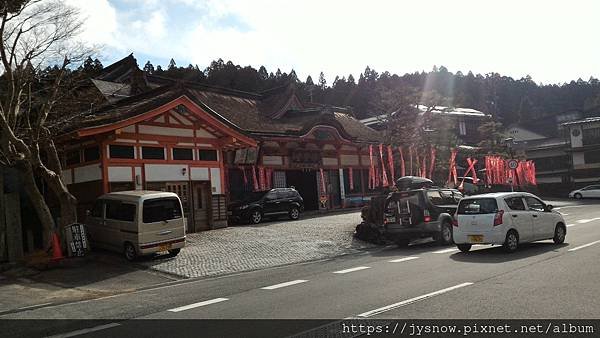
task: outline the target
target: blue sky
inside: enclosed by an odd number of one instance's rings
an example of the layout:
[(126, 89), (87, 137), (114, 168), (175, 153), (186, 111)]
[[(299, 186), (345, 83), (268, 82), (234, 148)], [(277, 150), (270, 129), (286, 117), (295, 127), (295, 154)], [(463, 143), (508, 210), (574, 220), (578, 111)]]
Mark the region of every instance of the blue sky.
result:
[(80, 9), (85, 22), (85, 30), (81, 37), (88, 43), (101, 46), (101, 60), (106, 65), (133, 52), (142, 67), (148, 59), (155, 65), (166, 65), (172, 56), (179, 65), (196, 64), (202, 69), (218, 58), (257, 68), (263, 64), (272, 72), (279, 68), (287, 73), (294, 68), (301, 79), (310, 74), (315, 79), (322, 70), (331, 83), (335, 75), (346, 76), (351, 73), (356, 77), (368, 65), (380, 72), (386, 70), (397, 74), (432, 69), (434, 65), (444, 65), (451, 71), (486, 73), (494, 71), (517, 78), (531, 75), (536, 82), (561, 83), (579, 78), (600, 77), (600, 44), (596, 44), (599, 25), (600, 1), (587, 0), (571, 1), (507, 0), (503, 1), (445, 0), (396, 1), (307, 0), (66, 0)]

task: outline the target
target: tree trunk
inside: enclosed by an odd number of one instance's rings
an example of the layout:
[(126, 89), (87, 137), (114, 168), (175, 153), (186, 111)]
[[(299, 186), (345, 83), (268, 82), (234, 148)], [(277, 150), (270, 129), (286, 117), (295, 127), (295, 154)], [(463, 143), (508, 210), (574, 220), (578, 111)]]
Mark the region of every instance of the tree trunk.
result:
[(28, 196), (31, 203), (34, 208), (45, 233), (44, 239), (45, 238), (49, 239), (44, 244), (44, 250), (48, 250), (51, 245), (51, 234), (57, 229), (52, 215), (41, 192), (40, 192), (35, 180), (33, 169), (30, 162), (25, 161), (21, 161), (17, 164), (23, 183), (23, 187)]

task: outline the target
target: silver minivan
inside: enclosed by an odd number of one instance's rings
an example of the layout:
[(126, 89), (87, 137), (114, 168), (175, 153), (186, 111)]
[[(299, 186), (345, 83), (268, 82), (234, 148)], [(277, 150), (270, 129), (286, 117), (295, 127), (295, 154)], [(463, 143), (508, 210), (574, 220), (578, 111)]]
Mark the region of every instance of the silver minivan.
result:
[(97, 199), (92, 210), (88, 211), (85, 223), (90, 241), (93, 246), (124, 253), (126, 259), (132, 261), (139, 256), (162, 252), (166, 252), (175, 257), (184, 246), (186, 238), (185, 227), (185, 222), (180, 199), (175, 193), (168, 192), (135, 190), (137, 191), (126, 191), (104, 194)]

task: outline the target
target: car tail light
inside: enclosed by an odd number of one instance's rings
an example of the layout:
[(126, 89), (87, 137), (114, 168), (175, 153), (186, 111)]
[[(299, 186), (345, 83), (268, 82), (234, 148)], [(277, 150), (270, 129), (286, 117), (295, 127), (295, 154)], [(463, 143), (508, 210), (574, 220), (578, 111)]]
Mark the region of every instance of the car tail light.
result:
[(428, 210), (424, 210), (424, 222), (430, 222), (432, 219)]
[(497, 211), (494, 217), (494, 221), (493, 226), (497, 226), (502, 224), (503, 222), (503, 218), (504, 210), (501, 210)]

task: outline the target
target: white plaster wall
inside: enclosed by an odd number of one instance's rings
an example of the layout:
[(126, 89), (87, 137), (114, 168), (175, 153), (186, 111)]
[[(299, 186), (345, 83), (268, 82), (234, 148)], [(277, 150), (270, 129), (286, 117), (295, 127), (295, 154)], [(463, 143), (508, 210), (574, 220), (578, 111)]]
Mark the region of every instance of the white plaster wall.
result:
[(583, 152), (574, 152), (573, 155), (573, 164), (574, 166), (578, 166), (585, 165), (584, 154)]
[(143, 189), (142, 172), (142, 167), (135, 167), (135, 176), (134, 178), (135, 190), (141, 190)]
[(324, 166), (338, 166), (338, 159), (336, 158), (331, 158), (323, 157), (322, 161)]
[(341, 165), (344, 166), (358, 166), (359, 164), (359, 157), (358, 155), (354, 155), (342, 154), (340, 157)]
[(532, 140), (542, 139), (547, 138), (544, 136), (525, 129), (517, 127), (513, 127), (508, 130), (508, 135), (513, 138), (515, 142), (527, 141)]
[(155, 126), (139, 125), (139, 132), (144, 134), (161, 135), (170, 136), (193, 137), (193, 129), (176, 128), (162, 127)]
[(197, 137), (212, 138), (216, 138), (215, 136), (204, 129), (197, 129), (196, 131), (196, 135)]
[(123, 127), (123, 131), (130, 133), (135, 133), (135, 126), (133, 125), (129, 126), (128, 126), (124, 128)]
[(342, 200), (345, 199), (345, 195), (344, 176), (344, 171), (341, 167), (339, 170), (339, 172), (340, 196)]
[(220, 168), (210, 168), (211, 182), (212, 193), (215, 194), (222, 194), (221, 185)]
[(209, 180), (209, 169), (207, 168), (191, 168), (191, 180), (201, 180), (205, 181)]
[(71, 169), (66, 169), (68, 170), (62, 170), (62, 173), (61, 173), (64, 184), (68, 185), (73, 183), (72, 178), (72, 174)]
[[(145, 172), (145, 178), (147, 182), (166, 181), (185, 181), (189, 180), (189, 173), (187, 165), (155, 164), (144, 164)], [(185, 169), (185, 174), (181, 174), (183, 169)]]
[(263, 156), (263, 158), (262, 163), (265, 165), (283, 165), (283, 160), (282, 156)]
[(109, 182), (131, 182), (132, 180), (132, 172), (131, 167), (110, 167), (109, 166), (108, 171)]
[(102, 179), (102, 171), (99, 164), (94, 164), (90, 165), (76, 168), (74, 168), (74, 183), (79, 183), (93, 181)]
[[(580, 125), (573, 125), (572, 127), (571, 125), (569, 132), (570, 132), (571, 142), (571, 146), (572, 148), (581, 147), (583, 146), (583, 139), (582, 141), (583, 133)], [(577, 129), (579, 132), (577, 136), (573, 136), (573, 131)]]

